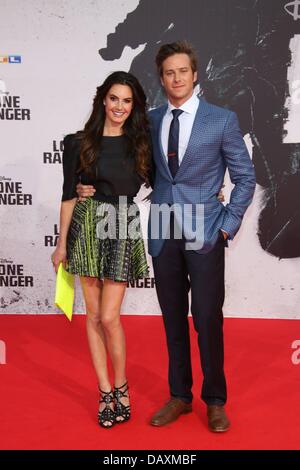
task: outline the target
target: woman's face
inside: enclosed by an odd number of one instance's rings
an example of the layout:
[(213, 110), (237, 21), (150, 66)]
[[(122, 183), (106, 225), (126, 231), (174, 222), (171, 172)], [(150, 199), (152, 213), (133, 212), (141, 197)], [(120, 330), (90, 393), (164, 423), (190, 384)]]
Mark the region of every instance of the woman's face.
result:
[(116, 84), (111, 87), (104, 100), (105, 109), (106, 115), (105, 125), (112, 126), (122, 127), (124, 123), (131, 113), (133, 106), (133, 97), (131, 88), (127, 85)]

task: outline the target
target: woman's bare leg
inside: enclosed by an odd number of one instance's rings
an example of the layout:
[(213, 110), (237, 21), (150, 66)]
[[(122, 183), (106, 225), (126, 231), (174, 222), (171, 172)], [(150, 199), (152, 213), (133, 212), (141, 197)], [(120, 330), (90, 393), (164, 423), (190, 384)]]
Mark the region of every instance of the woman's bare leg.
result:
[(126, 379), (126, 351), (124, 330), (123, 329), (120, 318), (120, 311), (126, 288), (126, 284), (105, 279), (104, 281), (101, 300), (101, 322), (104, 329), (107, 343), (107, 347), (112, 361), (115, 377), (115, 384), (117, 387), (123, 384)]
[[(86, 326), (88, 342), (92, 360), (98, 381), (99, 387), (103, 392), (108, 392), (112, 389), (109, 378), (107, 366), (107, 358), (105, 334), (101, 322), (101, 301), (103, 286), (102, 281), (94, 277), (81, 277), (80, 279), (86, 307)], [(105, 404), (101, 402), (99, 409), (101, 411), (105, 408)], [(104, 425), (108, 427), (111, 423), (105, 421)]]
[[(121, 387), (127, 381), (126, 376), (126, 348), (124, 330), (120, 318), (120, 311), (126, 288), (126, 284), (105, 279), (104, 281), (101, 300), (101, 322), (104, 329), (107, 343), (107, 347), (112, 361), (115, 377), (115, 387)], [(125, 406), (129, 405), (129, 398), (123, 397), (121, 400)]]

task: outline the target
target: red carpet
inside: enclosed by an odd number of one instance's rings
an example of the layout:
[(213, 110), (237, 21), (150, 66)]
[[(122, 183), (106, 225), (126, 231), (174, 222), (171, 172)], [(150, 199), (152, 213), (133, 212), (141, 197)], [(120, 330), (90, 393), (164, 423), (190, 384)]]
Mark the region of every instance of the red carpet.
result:
[(163, 404), (168, 395), (167, 378), (167, 360), (162, 321), (159, 317), (123, 316), (127, 337), (128, 373), (133, 411), (132, 420), (107, 431), (99, 427), (96, 420), (98, 399), (96, 379), (91, 365), (85, 333), (85, 316), (76, 316), (70, 324), (63, 315), (0, 315), (0, 339), (6, 343), (6, 364), (0, 365), (1, 382), (0, 401), (0, 449), (9, 449), (175, 449), (299, 449), (300, 412), (300, 365), (294, 365), (291, 360), (293, 340), (300, 339), (299, 322), (294, 320), (267, 320), (225, 319), (226, 370), (228, 382), (228, 402), (227, 409), (233, 427), (227, 434), (212, 434), (207, 430), (204, 404), (199, 400), (199, 389), (201, 381), (195, 335), (192, 335), (193, 370), (195, 378), (193, 412), (164, 428), (154, 428), (147, 424), (151, 414)]

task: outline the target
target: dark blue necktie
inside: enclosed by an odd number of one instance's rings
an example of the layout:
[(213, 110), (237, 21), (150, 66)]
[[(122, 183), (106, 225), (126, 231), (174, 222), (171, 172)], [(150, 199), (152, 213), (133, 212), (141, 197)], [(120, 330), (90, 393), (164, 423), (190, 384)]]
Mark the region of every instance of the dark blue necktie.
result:
[(171, 173), (174, 179), (176, 174), (179, 167), (178, 149), (179, 137), (179, 117), (183, 112), (183, 110), (177, 109), (172, 109), (173, 119), (170, 126), (168, 145), (168, 165)]

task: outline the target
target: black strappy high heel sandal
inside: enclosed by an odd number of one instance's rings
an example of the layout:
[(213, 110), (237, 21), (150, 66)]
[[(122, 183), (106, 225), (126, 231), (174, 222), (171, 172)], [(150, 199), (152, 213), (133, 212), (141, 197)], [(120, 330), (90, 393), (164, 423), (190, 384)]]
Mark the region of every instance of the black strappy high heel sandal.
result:
[(124, 397), (129, 398), (129, 395), (125, 393), (129, 390), (128, 384), (127, 382), (120, 387), (115, 387), (114, 389), (115, 407), (115, 414), (116, 418), (115, 419), (116, 423), (122, 423), (129, 420), (130, 419), (131, 411), (130, 405), (125, 405), (120, 401)]
[[(106, 392), (102, 391), (99, 387), (99, 389), (102, 399), (98, 401), (100, 402), (98, 403), (105, 403), (105, 405), (104, 409), (100, 411), (99, 409), (98, 414), (98, 421), (99, 425), (105, 428), (110, 428), (115, 424), (116, 420), (116, 416), (115, 411), (109, 405), (114, 403), (114, 395), (112, 389), (110, 392)], [(104, 424), (106, 423), (111, 423), (109, 424)]]

